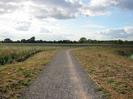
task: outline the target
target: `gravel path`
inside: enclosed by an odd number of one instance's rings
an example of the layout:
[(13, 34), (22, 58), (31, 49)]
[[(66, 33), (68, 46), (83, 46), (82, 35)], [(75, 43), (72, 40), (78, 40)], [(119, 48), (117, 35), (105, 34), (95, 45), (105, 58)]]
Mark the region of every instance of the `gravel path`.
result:
[(97, 92), (96, 93), (95, 88), (93, 83), (90, 79), (89, 80), (87, 75), (82, 68), (74, 58), (75, 57), (72, 57), (69, 50), (62, 50), (64, 51), (60, 51), (54, 58), (51, 63), (46, 66), (46, 67), (36, 80), (23, 92), (21, 98), (19, 99), (102, 99), (101, 95)]

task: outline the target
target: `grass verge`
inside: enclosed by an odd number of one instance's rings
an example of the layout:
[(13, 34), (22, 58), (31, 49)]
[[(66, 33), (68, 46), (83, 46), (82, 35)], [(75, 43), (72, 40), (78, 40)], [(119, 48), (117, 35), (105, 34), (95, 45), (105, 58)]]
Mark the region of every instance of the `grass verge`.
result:
[(41, 71), (45, 64), (47, 64), (51, 59), (55, 53), (55, 50), (49, 49), (50, 50), (46, 50), (42, 52), (38, 53), (33, 56), (22, 62), (17, 63), (13, 64), (9, 64), (5, 66), (0, 67), (0, 99), (17, 99), (18, 96), (19, 98), (20, 93), (22, 90), (24, 88), (30, 84), (32, 80), (36, 78), (38, 73)]
[[(104, 96), (108, 99), (133, 99), (133, 60), (129, 59), (129, 58), (119, 54), (117, 54), (121, 49), (119, 48), (107, 48), (93, 47), (91, 48), (85, 48), (73, 50), (73, 52), (75, 56), (80, 62), (84, 67), (90, 77), (95, 81), (98, 86), (97, 90), (102, 92)], [(125, 49), (127, 51), (129, 50), (127, 49)], [(122, 50), (124, 50), (124, 49), (123, 47)]]
[(1, 66), (7, 64), (15, 63), (16, 62), (20, 62), (25, 60), (35, 54), (44, 50), (46, 49), (43, 47), (32, 47), (28, 46), (30, 47), (25, 46), (21, 47), (17, 46), (16, 47), (12, 46), (8, 47), (9, 46), (0, 46), (0, 64)]

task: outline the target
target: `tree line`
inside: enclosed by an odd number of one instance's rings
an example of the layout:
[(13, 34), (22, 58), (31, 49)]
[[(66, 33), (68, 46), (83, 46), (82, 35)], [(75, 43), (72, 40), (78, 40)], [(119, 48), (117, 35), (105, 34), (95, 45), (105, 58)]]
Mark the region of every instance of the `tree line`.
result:
[(64, 40), (56, 40), (52, 41), (40, 40), (36, 40), (34, 36), (28, 39), (26, 39), (18, 40), (14, 41), (9, 38), (7, 38), (0, 42), (5, 43), (82, 43), (86, 44), (84, 43), (95, 44), (133, 44), (133, 41), (128, 41), (124, 40), (126, 41), (120, 40), (94, 40), (88, 39), (85, 37), (81, 37), (78, 41)]

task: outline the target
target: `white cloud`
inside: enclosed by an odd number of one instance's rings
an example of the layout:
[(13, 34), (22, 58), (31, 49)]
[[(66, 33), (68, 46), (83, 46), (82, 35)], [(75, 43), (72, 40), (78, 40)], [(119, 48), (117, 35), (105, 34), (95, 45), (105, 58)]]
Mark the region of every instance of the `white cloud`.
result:
[(85, 15), (92, 16), (103, 15), (107, 15), (111, 13), (111, 9), (114, 8), (119, 8), (123, 10), (123, 9), (132, 10), (133, 10), (133, 0), (90, 0), (90, 1), (87, 5), (83, 6), (82, 5), (81, 12)]
[(118, 6), (122, 8), (122, 9), (125, 8), (123, 9), (133, 10), (133, 0), (118, 0)]
[(102, 36), (102, 40), (103, 38), (106, 39), (115, 39), (113, 40), (117, 39), (130, 40), (132, 40), (133, 38), (133, 26), (129, 26), (131, 27), (128, 26), (127, 27), (121, 28), (111, 29), (107, 29), (97, 33)]
[(133, 26), (129, 26), (124, 28), (125, 32), (129, 34), (133, 34)]
[(23, 21), (22, 22), (18, 22), (16, 25), (16, 29), (20, 31), (28, 31), (31, 25), (31, 22), (27, 22)]
[(65, 19), (74, 18), (80, 15), (86, 15), (90, 16), (101, 15), (105, 15), (111, 13), (110, 10), (110, 9), (114, 7), (116, 8), (120, 8), (124, 9), (133, 10), (133, 1), (131, 0), (90, 0), (90, 2), (86, 3), (83, 2), (83, 0), (1, 0), (0, 3), (0, 14), (9, 13), (13, 12), (19, 9), (21, 10), (22, 9), (24, 10), (27, 9), (29, 14), (30, 13), (34, 16), (38, 18), (46, 18), (51, 17), (59, 19)]
[(79, 11), (78, 10), (81, 5), (80, 6), (80, 2), (76, 1), (75, 2), (72, 0), (73, 1), (66, 0), (68, 1), (62, 0), (33, 0), (33, 3), (37, 4), (33, 6), (32, 6), (34, 10), (33, 13), (39, 18), (44, 18), (51, 17), (59, 19), (64, 19), (75, 18), (79, 13)]

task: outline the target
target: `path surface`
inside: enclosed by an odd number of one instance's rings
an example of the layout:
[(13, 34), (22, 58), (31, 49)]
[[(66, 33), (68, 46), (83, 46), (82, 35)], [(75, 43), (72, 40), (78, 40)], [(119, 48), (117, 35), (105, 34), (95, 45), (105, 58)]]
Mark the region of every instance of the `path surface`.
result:
[(101, 97), (95, 90), (93, 82), (90, 79), (89, 80), (87, 75), (82, 68), (78, 63), (71, 55), (69, 50), (64, 50), (60, 52), (59, 52), (48, 66), (46, 66), (46, 67), (37, 79), (22, 93), (22, 95), (21, 99), (102, 99)]

